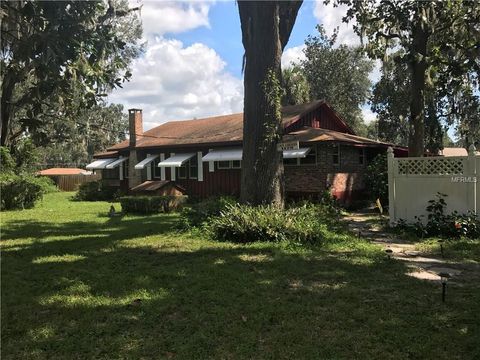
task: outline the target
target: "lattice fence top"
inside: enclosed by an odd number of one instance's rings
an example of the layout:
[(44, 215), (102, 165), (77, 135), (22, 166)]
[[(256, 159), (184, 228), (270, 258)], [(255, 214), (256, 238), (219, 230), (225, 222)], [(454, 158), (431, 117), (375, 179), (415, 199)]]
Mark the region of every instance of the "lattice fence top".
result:
[(423, 159), (396, 159), (398, 162), (398, 174), (401, 175), (464, 175), (464, 159), (454, 158), (450, 158), (430, 159), (427, 158)]

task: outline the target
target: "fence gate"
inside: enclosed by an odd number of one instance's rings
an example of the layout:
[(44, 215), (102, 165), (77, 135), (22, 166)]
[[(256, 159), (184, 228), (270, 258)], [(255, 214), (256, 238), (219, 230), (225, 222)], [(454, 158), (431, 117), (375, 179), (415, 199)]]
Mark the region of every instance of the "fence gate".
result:
[(391, 225), (401, 219), (408, 221), (415, 221), (415, 217), (427, 214), (426, 209), (429, 200), (435, 199), (438, 192), (446, 194), (447, 213), (454, 211), (461, 213), (474, 212), (480, 217), (480, 182), (478, 178), (480, 174), (480, 156), (475, 156), (475, 149), (472, 145), (469, 150), (468, 156), (452, 157), (426, 157), (394, 158), (393, 150), (389, 147), (388, 154), (389, 209)]

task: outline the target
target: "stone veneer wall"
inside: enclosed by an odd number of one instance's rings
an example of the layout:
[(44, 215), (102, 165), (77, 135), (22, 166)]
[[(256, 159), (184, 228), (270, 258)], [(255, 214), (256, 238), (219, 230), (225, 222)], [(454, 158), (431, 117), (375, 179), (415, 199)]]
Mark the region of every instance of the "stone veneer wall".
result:
[(309, 165), (285, 166), (285, 186), (287, 193), (299, 196), (315, 196), (330, 187), (332, 194), (344, 202), (350, 202), (353, 198), (358, 196), (364, 188), (363, 175), (366, 169), (367, 153), (364, 154), (364, 165), (359, 163), (359, 148), (345, 145), (340, 145), (340, 165), (333, 165), (333, 158), (335, 147), (331, 144), (317, 144), (317, 165)]

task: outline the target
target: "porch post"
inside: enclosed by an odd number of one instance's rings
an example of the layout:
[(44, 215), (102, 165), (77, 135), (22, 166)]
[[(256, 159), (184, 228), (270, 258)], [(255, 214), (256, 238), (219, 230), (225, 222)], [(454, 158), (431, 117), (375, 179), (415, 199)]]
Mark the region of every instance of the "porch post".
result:
[[(150, 163), (149, 163), (147, 167), (147, 180), (152, 180), (152, 167)], [(147, 154), (147, 158), (148, 157), (152, 154)]]
[[(164, 181), (166, 178), (165, 171), (165, 167), (161, 166), (163, 167), (160, 167), (161, 180)], [(165, 159), (165, 155), (164, 153), (160, 153), (160, 162), (164, 161)]]
[[(171, 179), (169, 180), (174, 181), (176, 180), (176, 173), (175, 169), (176, 170), (174, 166), (173, 165), (170, 169), (171, 173)], [(170, 153), (170, 157), (174, 156), (176, 154), (174, 153)]]
[(197, 161), (198, 171), (198, 175), (197, 177), (198, 181), (203, 181), (203, 166), (202, 155), (202, 151), (198, 151), (200, 152), (197, 152)]

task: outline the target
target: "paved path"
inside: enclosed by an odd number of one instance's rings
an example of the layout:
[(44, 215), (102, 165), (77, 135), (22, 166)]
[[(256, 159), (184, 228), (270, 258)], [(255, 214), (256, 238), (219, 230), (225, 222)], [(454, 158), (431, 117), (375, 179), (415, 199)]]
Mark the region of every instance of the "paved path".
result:
[(351, 213), (343, 218), (351, 231), (361, 237), (367, 238), (372, 242), (382, 246), (385, 250), (389, 249), (392, 250), (391, 257), (397, 260), (404, 261), (409, 269), (408, 275), (420, 279), (434, 281), (440, 281), (440, 273), (444, 272), (449, 273), (453, 280), (462, 274), (467, 265), (458, 263), (454, 263), (448, 262), (443, 258), (430, 255), (424, 256), (418, 251), (416, 251), (415, 245), (398, 238), (393, 234), (387, 233), (381, 230), (388, 221), (387, 217), (371, 212), (361, 212), (356, 213)]

